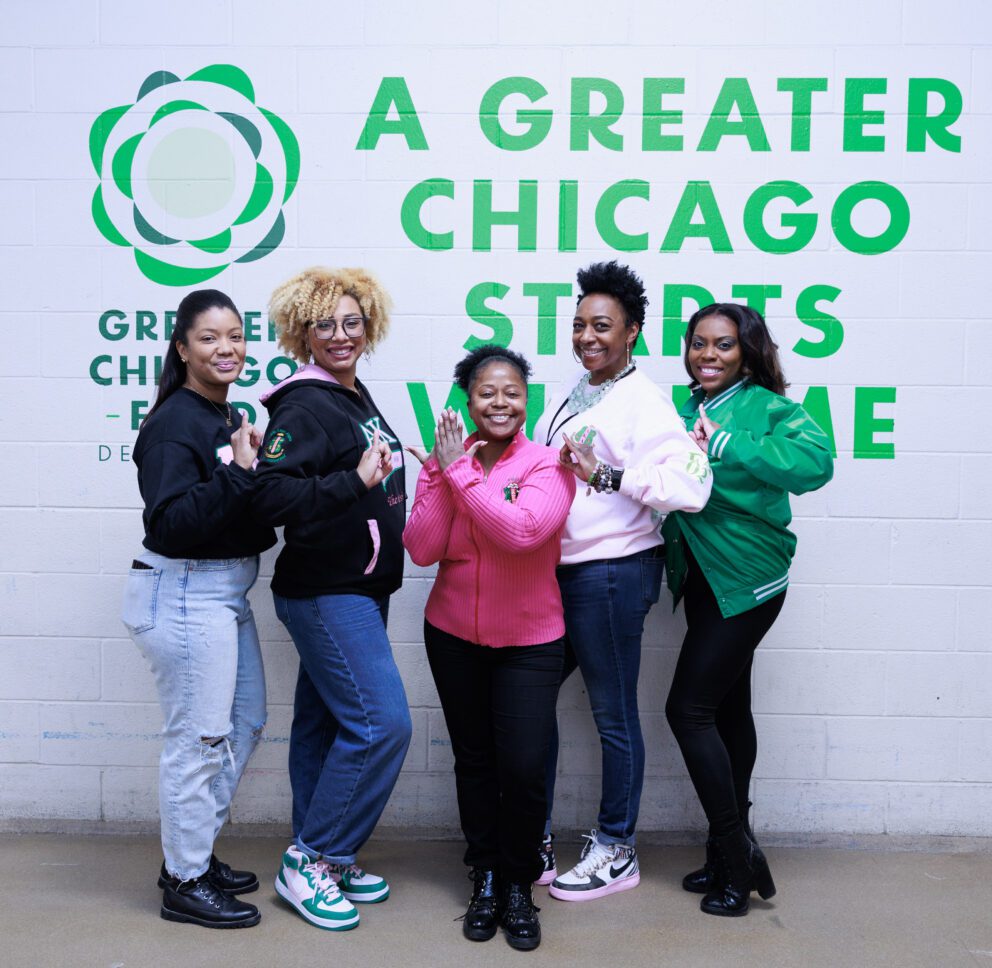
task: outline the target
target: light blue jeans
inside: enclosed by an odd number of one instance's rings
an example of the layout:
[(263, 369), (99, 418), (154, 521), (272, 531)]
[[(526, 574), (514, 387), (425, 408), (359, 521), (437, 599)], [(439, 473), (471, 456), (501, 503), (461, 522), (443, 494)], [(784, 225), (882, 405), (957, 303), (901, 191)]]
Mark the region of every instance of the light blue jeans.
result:
[(137, 559), (151, 567), (144, 569), (132, 568), (126, 583), (122, 619), (136, 645), (151, 665), (164, 718), (159, 790), (162, 844), (168, 873), (184, 881), (206, 872), (216, 838), (229, 813), (230, 804), (248, 760), (259, 741), (266, 719), (265, 679), (258, 637), (247, 594), (258, 576), (259, 557), (233, 559), (172, 559), (143, 550)]

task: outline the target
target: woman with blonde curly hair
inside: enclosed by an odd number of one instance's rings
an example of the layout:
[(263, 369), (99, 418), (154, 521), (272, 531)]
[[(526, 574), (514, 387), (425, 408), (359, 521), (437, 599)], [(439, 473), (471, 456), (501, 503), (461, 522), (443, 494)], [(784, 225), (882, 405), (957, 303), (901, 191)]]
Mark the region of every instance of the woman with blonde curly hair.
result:
[(274, 291), (269, 308), (285, 351), (305, 365), (261, 398), (271, 416), (258, 468), (257, 518), (284, 527), (285, 545), (276, 562), (272, 588), (277, 615), (289, 631), (300, 657), (289, 754), (294, 839), (284, 854), (275, 887), (278, 893), (312, 924), (331, 931), (356, 927), (359, 916), (352, 903), (384, 901), (390, 892), (386, 880), (356, 867), (356, 855), (375, 827), (395, 783), (410, 740), (411, 724), (405, 693), (386, 632), (388, 599), (401, 585), (406, 494), (402, 448), (355, 372), (360, 355), (370, 352), (387, 333), (389, 298), (376, 280), (364, 270), (312, 268), (287, 281)]

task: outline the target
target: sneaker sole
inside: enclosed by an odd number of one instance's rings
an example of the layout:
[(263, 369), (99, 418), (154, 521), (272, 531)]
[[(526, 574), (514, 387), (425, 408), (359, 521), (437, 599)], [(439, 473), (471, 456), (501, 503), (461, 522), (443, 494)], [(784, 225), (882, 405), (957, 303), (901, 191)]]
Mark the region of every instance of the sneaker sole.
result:
[(258, 924), (261, 919), (261, 913), (257, 913), (254, 917), (234, 922), (217, 922), (204, 920), (185, 914), (174, 912), (162, 906), (160, 912), (161, 919), (182, 923), (189, 923), (208, 928), (219, 929), (232, 929), (250, 927)]
[(578, 902), (588, 901), (635, 888), (639, 883), (639, 872), (629, 877), (618, 880), (599, 888), (588, 890), (570, 890), (557, 887), (553, 884), (549, 887), (549, 895), (561, 901)]
[[(222, 888), (215, 884), (214, 886), (230, 896), (238, 896), (244, 894), (252, 893), (258, 890), (260, 885), (257, 877), (254, 882), (244, 887), (237, 890)], [(166, 880), (159, 875), (157, 886), (163, 889), (167, 886)]]
[(551, 884), (555, 880), (558, 875), (557, 868), (544, 872), (533, 884), (544, 886)]
[(342, 896), (353, 903), (380, 903), (389, 899), (390, 890), (388, 886), (379, 892), (359, 893), (342, 890), (339, 885), (339, 890)]
[(310, 923), (323, 930), (338, 931), (350, 930), (358, 926), (360, 918), (356, 911), (352, 919), (329, 922), (310, 913), (296, 900), (287, 886), (277, 877), (275, 884), (275, 889), (282, 899), (288, 904), (302, 917)]

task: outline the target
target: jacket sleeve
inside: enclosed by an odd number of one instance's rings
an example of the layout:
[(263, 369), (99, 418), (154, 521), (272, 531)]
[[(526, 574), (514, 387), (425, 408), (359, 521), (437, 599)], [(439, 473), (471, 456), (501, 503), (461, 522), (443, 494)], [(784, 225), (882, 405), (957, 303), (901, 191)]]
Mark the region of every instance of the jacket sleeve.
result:
[(506, 500), (502, 491), (491, 491), (485, 487), (482, 469), (471, 459), (466, 456), (453, 462), (443, 473), (449, 483), (455, 504), (463, 508), (484, 531), (488, 540), (504, 551), (530, 551), (547, 542), (563, 525), (571, 507), (575, 491), (575, 476), (551, 461), (539, 464), (528, 471), (520, 483), (517, 500), (512, 503)]
[(441, 560), (447, 548), (455, 508), (448, 483), (432, 455), (421, 469), (411, 512), (403, 534), (403, 543), (416, 565), (424, 566), (436, 563)]
[(152, 445), (142, 457), (141, 472), (143, 497), (149, 510), (147, 529), (150, 535), (166, 554), (181, 557), (186, 550), (201, 545), (237, 522), (238, 518), (249, 513), (256, 482), (254, 474), (235, 463), (217, 464), (208, 480), (203, 481), (194, 450), (181, 443), (167, 440)]
[(770, 428), (766, 433), (756, 433), (749, 429), (736, 427), (732, 432), (721, 428), (709, 440), (709, 455), (712, 462), (742, 466), (758, 480), (799, 495), (820, 488), (832, 478), (833, 462), (829, 440), (823, 431), (799, 404), (783, 399), (774, 403), (768, 415)]
[(643, 409), (634, 417), (633, 440), (634, 460), (625, 465), (620, 487), (621, 493), (660, 512), (679, 510), (698, 513), (705, 505), (712, 489), (712, 475), (707, 458), (689, 436), (671, 401), (659, 394), (657, 409)]
[(319, 422), (303, 407), (288, 405), (276, 409), (271, 418), (257, 467), (257, 487), (251, 510), (258, 522), (272, 526), (303, 524), (316, 518), (330, 518), (342, 513), (368, 493), (368, 489), (355, 469), (319, 474), (335, 456), (328, 454), (329, 440)]

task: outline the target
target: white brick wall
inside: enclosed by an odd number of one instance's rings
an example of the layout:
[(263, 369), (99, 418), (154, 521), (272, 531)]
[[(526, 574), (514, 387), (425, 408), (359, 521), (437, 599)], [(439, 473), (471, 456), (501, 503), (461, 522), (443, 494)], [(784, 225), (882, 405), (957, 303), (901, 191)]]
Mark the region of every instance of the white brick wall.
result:
[[(257, 103), (286, 119), (301, 142), (302, 168), (279, 249), (260, 261), (228, 268), (208, 284), (230, 291), (243, 311), (263, 311), (270, 290), (286, 276), (312, 263), (366, 264), (380, 274), (397, 303), (393, 334), (362, 374), (405, 441), (419, 439), (407, 381), (424, 382), (434, 410), (443, 405), (464, 340), (489, 331), (467, 317), (466, 295), (477, 282), (501, 281), (510, 292), (489, 304), (513, 319), (514, 347), (532, 358), (539, 381), (554, 382), (570, 369), (564, 320), (557, 331), (557, 357), (536, 356), (536, 300), (523, 294), (525, 282), (573, 282), (576, 266), (606, 256), (628, 261), (644, 275), (652, 302), (640, 366), (665, 388), (684, 379), (678, 359), (661, 355), (663, 285), (694, 282), (726, 300), (739, 285), (780, 285), (767, 310), (798, 399), (812, 386), (828, 386), (839, 457), (831, 486), (793, 502), (800, 545), (787, 604), (755, 662), (754, 695), (760, 747), (753, 791), (762, 828), (813, 834), (992, 835), (992, 676), (989, 484), (992, 473), (988, 301), (978, 288), (988, 277), (992, 202), (992, 14), (981, 0), (794, 3), (787, 8), (709, 0), (692, 5), (589, 2), (399, 3), (371, 0), (329, 10), (316, 0), (184, 2), (153, 8), (117, 0), (6, 4), (0, 52), (0, 446), (5, 457), (0, 499), (0, 821), (81, 819), (120, 822), (155, 818), (159, 715), (152, 677), (124, 633), (118, 616), (124, 572), (141, 539), (134, 466), (119, 457), (133, 442), (131, 402), (152, 399), (153, 387), (118, 381), (119, 360), (162, 353), (161, 319), (185, 291), (152, 283), (137, 271), (131, 253), (103, 241), (88, 212), (96, 183), (87, 148), (90, 126), (101, 110), (130, 103), (147, 74), (164, 69), (183, 76), (211, 63), (236, 63), (252, 77)], [(421, 644), (421, 620), (433, 572), (408, 564), (406, 582), (392, 602), (390, 630), (412, 711), (415, 738), (383, 823), (415, 827), (456, 825), (450, 746)], [(642, 830), (682, 830), (704, 821), (662, 712), (684, 625), (665, 594), (647, 622), (640, 693), (648, 751)], [(267, 668), (270, 724), (234, 805), (237, 822), (288, 822), (286, 759), (296, 667), (293, 645), (273, 613), (268, 587), (275, 555), (268, 553), (253, 597)], [(589, 826), (597, 810), (600, 752), (582, 683), (574, 677), (560, 696), (561, 753), (556, 822), (563, 827)], [(830, 226), (832, 200), (847, 186), (867, 179), (892, 183), (910, 203), (910, 231), (893, 251), (869, 258), (843, 249)], [(477, 117), (482, 94), (494, 81), (513, 74), (539, 79), (555, 116), (546, 142), (526, 152), (500, 151), (483, 138)], [(819, 223), (809, 246), (791, 255), (765, 255), (745, 235), (741, 214), (752, 191), (773, 178), (807, 185)], [(906, 152), (906, 84), (913, 77), (945, 77), (963, 92), (962, 151)], [(624, 92), (623, 150), (569, 151), (570, 79), (606, 77)], [(472, 252), (472, 183), (492, 178), (494, 199), (509, 206), (522, 178), (539, 181), (538, 252), (517, 252), (512, 230), (494, 229), (492, 252)], [(657, 252), (687, 180), (710, 180), (735, 252), (723, 256), (691, 238), (678, 255)], [(695, 150), (717, 94), (728, 76), (748, 77), (772, 150), (752, 153), (741, 138), (727, 137), (715, 153)], [(374, 152), (354, 148), (383, 76), (405, 77), (431, 149), (411, 152), (400, 137), (385, 134)], [(665, 107), (683, 111), (683, 151), (658, 153), (641, 149), (641, 84), (646, 76), (684, 77), (684, 95), (666, 95)], [(884, 113), (885, 152), (843, 152), (844, 79), (884, 76), (889, 88), (865, 104)], [(452, 252), (424, 252), (405, 238), (398, 211), (410, 187), (427, 177), (452, 178), (457, 196), (424, 206), (425, 225), (457, 234)], [(616, 254), (598, 239), (594, 205), (605, 187), (627, 177), (650, 182), (651, 198), (621, 204), (616, 220), (625, 231), (650, 233), (648, 251)], [(896, 403), (878, 405), (876, 417), (895, 419), (895, 459), (855, 459), (855, 393), (870, 386), (897, 387)], [(821, 306), (844, 324), (844, 345), (823, 360), (796, 355), (795, 343), (818, 335), (796, 317), (797, 294), (815, 284), (835, 285), (842, 294)], [(778, 77), (827, 77), (829, 90), (814, 95), (810, 152), (790, 152), (791, 97), (776, 90)], [(156, 314), (156, 340), (102, 339), (97, 320), (108, 309)], [(578, 251), (556, 251), (558, 179), (579, 181)], [(110, 355), (110, 387), (90, 380), (91, 360)], [(262, 372), (277, 348), (264, 340), (249, 346)], [(235, 397), (255, 405), (264, 380)], [(865, 209), (859, 227), (880, 226)]]

